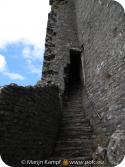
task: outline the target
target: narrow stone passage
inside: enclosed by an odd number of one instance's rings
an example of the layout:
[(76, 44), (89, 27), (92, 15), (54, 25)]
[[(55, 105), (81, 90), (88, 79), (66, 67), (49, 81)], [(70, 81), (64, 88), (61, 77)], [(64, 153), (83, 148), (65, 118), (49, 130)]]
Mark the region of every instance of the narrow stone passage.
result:
[(71, 88), (68, 96), (65, 101), (64, 99), (63, 116), (62, 123), (59, 136), (53, 156), (54, 159), (59, 159), (78, 160), (91, 160), (92, 158), (92, 153), (93, 137), (93, 133), (92, 128), (88, 119), (86, 119), (85, 114), (82, 108), (82, 88), (81, 84), (74, 84)]

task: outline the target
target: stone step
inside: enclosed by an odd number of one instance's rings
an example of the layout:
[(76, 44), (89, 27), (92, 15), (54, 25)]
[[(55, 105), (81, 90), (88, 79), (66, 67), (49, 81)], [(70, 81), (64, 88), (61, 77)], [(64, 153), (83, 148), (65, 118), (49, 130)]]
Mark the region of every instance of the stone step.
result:
[(65, 114), (68, 115), (72, 114), (70, 115), (76, 114), (74, 115), (80, 114), (78, 115), (82, 114), (83, 115), (81, 112), (81, 109), (79, 108), (73, 108), (75, 107), (68, 109), (65, 110)]
[[(73, 139), (75, 140), (76, 139), (78, 138), (82, 140), (85, 140), (88, 139), (89, 141), (90, 139), (94, 138), (92, 137), (92, 134), (87, 134), (87, 135), (79, 136), (79, 137), (77, 137), (72, 135), (72, 136), (67, 136), (66, 138), (65, 135), (63, 136), (63, 135), (60, 135), (60, 139), (59, 140), (67, 140), (68, 141), (69, 140), (73, 141)], [(73, 138), (74, 137), (74, 138)]]
[(84, 129), (80, 130), (75, 130), (75, 131), (71, 129), (70, 131), (67, 129), (69, 128), (65, 129), (61, 131), (63, 133), (59, 136), (67, 136), (67, 137), (71, 135), (73, 137), (74, 136), (75, 138), (75, 135), (78, 139), (78, 136), (87, 135), (92, 133), (92, 130), (87, 131), (89, 130), (82, 130)]
[(73, 115), (78, 116), (85, 116), (83, 111), (82, 113), (81, 110), (81, 109), (78, 111), (70, 109), (71, 110), (66, 110), (64, 114), (66, 115), (64, 116), (75, 116)]
[[(74, 117), (82, 119), (84, 119), (85, 117), (86, 116), (81, 113), (79, 114), (80, 113), (77, 114), (72, 112), (68, 112), (68, 110), (66, 114), (65, 112), (65, 118), (73, 118), (71, 117), (75, 118)], [(87, 119), (85, 119), (85, 120), (86, 120)]]
[[(89, 121), (85, 121), (87, 120), (82, 116), (80, 117), (79, 115), (78, 117), (74, 115), (74, 117), (72, 116), (66, 116), (61, 119), (65, 121), (66, 120), (73, 120), (75, 123), (77, 119), (78, 121), (81, 120), (81, 122), (84, 122), (82, 123), (87, 122)], [(75, 116), (75, 120), (74, 118)], [(82, 118), (83, 118), (83, 119), (82, 120)]]
[(77, 108), (73, 107), (68, 108), (70, 109), (66, 108), (68, 109), (64, 109), (65, 111), (65, 115), (66, 113), (69, 114), (77, 114), (75, 115), (79, 114), (83, 114), (81, 111), (81, 107)]
[[(64, 107), (66, 107), (70, 106), (72, 108), (73, 107), (78, 108), (82, 107), (82, 103), (81, 102), (73, 101), (72, 102), (68, 102)], [(76, 107), (76, 105), (77, 105), (77, 106)]]
[[(77, 120), (67, 118), (63, 118), (62, 121), (62, 123), (68, 125), (66, 124), (71, 125), (72, 125), (73, 122), (75, 126), (76, 125), (81, 125), (82, 123), (82, 126), (92, 126), (89, 124), (91, 123), (87, 121), (82, 119), (75, 119)], [(71, 123), (71, 121), (72, 121), (72, 122)]]
[(85, 139), (81, 141), (82, 140), (77, 138), (75, 139), (72, 141), (73, 140), (60, 141), (60, 140), (56, 143), (58, 144), (62, 143), (60, 144), (65, 143), (72, 144), (72, 143), (76, 144), (77, 143), (88, 143), (89, 144), (90, 142), (90, 145), (93, 141), (93, 139)]
[(71, 127), (65, 128), (65, 127), (61, 130), (62, 132), (67, 134), (67, 133), (71, 134), (80, 135), (84, 135), (92, 133), (92, 130), (90, 129), (85, 129), (79, 128), (81, 129), (75, 128), (77, 129), (73, 128), (69, 128)]
[[(54, 150), (58, 151), (56, 150), (62, 150), (62, 152), (65, 151), (70, 151), (71, 153), (71, 149), (74, 153), (76, 151), (77, 152), (81, 151), (85, 152), (90, 151), (90, 148), (92, 147), (85, 145), (87, 144), (82, 144), (82, 146), (80, 142), (80, 145), (69, 145), (68, 147), (64, 147), (64, 145), (58, 145), (61, 147), (58, 147)], [(75, 146), (75, 147), (74, 148), (74, 146)]]
[(76, 158), (74, 157), (81, 157), (79, 156), (83, 155), (83, 157), (88, 157), (86, 156), (91, 157), (90, 150), (86, 152), (82, 150), (76, 150), (78, 151), (74, 150), (69, 150), (69, 153), (68, 150), (62, 151), (64, 150), (58, 150), (57, 152), (56, 150), (55, 156), (59, 156), (60, 157), (64, 156), (68, 158), (72, 157)]
[(84, 143), (79, 143), (73, 144), (71, 145), (67, 143), (62, 143), (64, 144), (59, 144), (59, 146), (55, 149), (56, 153), (59, 149), (61, 152), (67, 151), (65, 152), (69, 152), (70, 150), (70, 154), (72, 152), (77, 152), (75, 151), (79, 152), (83, 151), (81, 152), (86, 152), (87, 154), (91, 151), (91, 147), (89, 146), (85, 146), (88, 145), (93, 144), (91, 143), (86, 143), (82, 144)]
[(81, 127), (84, 127), (82, 128), (87, 127), (89, 126), (90, 128), (90, 122), (86, 122), (83, 120), (75, 119), (77, 120), (71, 119), (66, 119), (64, 120), (63, 118), (62, 125), (65, 126), (71, 126), (75, 127), (76, 126), (80, 126), (81, 123)]
[(73, 161), (78, 160), (83, 161), (81, 160), (88, 161), (86, 160), (90, 161), (93, 159), (89, 156), (75, 157), (70, 157), (72, 156), (68, 157), (62, 156), (60, 158), (57, 156), (58, 157), (55, 156), (53, 157), (51, 157), (50, 160), (58, 160), (56, 161), (61, 160), (68, 160)]
[(91, 157), (91, 153), (92, 155), (90, 148), (89, 150), (85, 149), (78, 149), (80, 148), (72, 149), (73, 148), (69, 149), (63, 149), (59, 148), (61, 149), (56, 149), (54, 155), (56, 156), (60, 156), (58, 157), (64, 156), (68, 158), (72, 157), (76, 158), (74, 157), (80, 157), (81, 155), (85, 157), (86, 156), (87, 156)]
[(61, 130), (66, 129), (73, 130), (71, 129), (76, 130), (92, 130), (91, 126), (89, 126), (86, 124), (84, 124), (81, 128), (81, 126), (77, 124), (73, 125), (72, 124), (68, 124), (68, 126), (67, 128), (67, 124), (62, 124), (63, 126)]

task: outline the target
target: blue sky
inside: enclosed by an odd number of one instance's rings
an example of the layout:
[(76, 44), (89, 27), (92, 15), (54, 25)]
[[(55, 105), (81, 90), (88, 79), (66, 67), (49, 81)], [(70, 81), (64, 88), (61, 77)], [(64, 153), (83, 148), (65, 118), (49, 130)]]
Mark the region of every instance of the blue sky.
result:
[(10, 83), (15, 82), (20, 85), (28, 85), (32, 84), (32, 85), (36, 83), (36, 81), (40, 79), (42, 70), (43, 58), (44, 49), (40, 48), (36, 48), (35, 45), (28, 43), (23, 42), (21, 41), (17, 41), (19, 42), (7, 43), (5, 47), (6, 48), (0, 48), (0, 56), (1, 58), (4, 57), (4, 64), (0, 71), (0, 84), (3, 85)]
[(40, 0), (0, 0), (0, 86), (6, 85), (12, 83), (16, 83), (16, 84), (25, 86), (26, 85), (32, 85), (36, 84), (37, 81), (40, 80), (42, 72), (43, 57), (44, 51), (44, 45), (48, 15), (49, 11), (50, 11), (49, 0), (44, 0), (46, 1)]

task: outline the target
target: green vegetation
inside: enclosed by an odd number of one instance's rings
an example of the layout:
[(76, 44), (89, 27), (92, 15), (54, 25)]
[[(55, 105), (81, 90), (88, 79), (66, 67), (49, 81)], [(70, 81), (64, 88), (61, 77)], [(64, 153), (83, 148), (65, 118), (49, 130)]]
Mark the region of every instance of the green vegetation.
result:
[(52, 5), (52, 10), (57, 9), (58, 9), (59, 5), (59, 1), (55, 1)]

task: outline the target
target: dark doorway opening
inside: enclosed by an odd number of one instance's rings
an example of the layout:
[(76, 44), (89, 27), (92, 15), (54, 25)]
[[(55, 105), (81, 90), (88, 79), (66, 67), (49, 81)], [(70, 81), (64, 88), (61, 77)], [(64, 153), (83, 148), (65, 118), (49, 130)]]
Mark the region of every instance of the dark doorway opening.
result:
[(66, 69), (65, 67), (65, 77), (66, 75), (65, 80), (65, 94), (69, 94), (73, 89), (80, 86), (82, 79), (82, 71), (81, 56), (81, 52), (77, 50), (73, 49), (71, 49), (70, 52), (70, 63), (67, 67)]
[(70, 61), (69, 76), (69, 82), (70, 86), (76, 84), (80, 84), (81, 82), (81, 52), (76, 50), (70, 50)]

